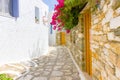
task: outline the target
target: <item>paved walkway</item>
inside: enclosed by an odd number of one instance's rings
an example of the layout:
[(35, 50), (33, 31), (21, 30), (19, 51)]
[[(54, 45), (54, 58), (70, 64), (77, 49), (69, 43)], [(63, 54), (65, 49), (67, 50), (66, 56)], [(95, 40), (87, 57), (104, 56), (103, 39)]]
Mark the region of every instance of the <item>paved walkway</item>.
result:
[(68, 52), (65, 48), (61, 47), (56, 47), (58, 48), (52, 48), (52, 50), (50, 51), (48, 55), (40, 56), (42, 57), (32, 60), (37, 63), (38, 66), (36, 67), (31, 67), (29, 72), (25, 75), (22, 76), (18, 79), (16, 80), (80, 80), (78, 72), (75, 66), (72, 61)]

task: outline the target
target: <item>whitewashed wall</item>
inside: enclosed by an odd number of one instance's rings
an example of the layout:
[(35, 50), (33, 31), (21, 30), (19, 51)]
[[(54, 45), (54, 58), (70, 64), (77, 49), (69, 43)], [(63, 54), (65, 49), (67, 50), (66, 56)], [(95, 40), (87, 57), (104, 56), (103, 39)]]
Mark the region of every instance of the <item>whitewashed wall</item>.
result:
[[(10, 63), (22, 61), (26, 60), (30, 60), (32, 58), (38, 57), (43, 54), (47, 53), (48, 49), (48, 27), (44, 25), (43, 26), (42, 20), (42, 16), (46, 15), (45, 14), (45, 10), (48, 14), (48, 9), (47, 5), (45, 5), (42, 1), (38, 0), (19, 0), (19, 5), (20, 17), (16, 20), (13, 18), (6, 17), (0, 16), (0, 64)], [(35, 21), (35, 6), (39, 7), (40, 11), (40, 24), (36, 24)]]

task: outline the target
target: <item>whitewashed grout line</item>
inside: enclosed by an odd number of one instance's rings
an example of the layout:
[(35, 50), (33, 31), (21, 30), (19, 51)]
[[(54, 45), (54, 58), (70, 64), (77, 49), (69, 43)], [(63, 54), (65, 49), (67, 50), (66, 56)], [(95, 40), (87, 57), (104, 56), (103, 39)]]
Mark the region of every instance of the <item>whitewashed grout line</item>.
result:
[[(20, 78), (21, 77), (22, 77), (29, 73), (30, 72), (29, 67), (27, 67), (23, 65), (21, 66), (24, 66), (26, 70), (24, 74), (22, 74), (16, 78), (15, 79), (15, 80)], [(29, 63), (32, 62), (34, 65), (34, 67), (38, 67), (37, 63), (31, 60), (31, 61), (27, 62)]]
[[(7, 70), (5, 71), (1, 71), (0, 74), (5, 74), (3, 73), (11, 74), (19, 76), (22, 75), (20, 73), (16, 71)], [(13, 78), (15, 80), (16, 78), (17, 77)]]
[(79, 73), (79, 76), (81, 80), (86, 80), (85, 76), (84, 75), (77, 64), (73, 58), (73, 57), (70, 51), (67, 47), (63, 46), (68, 50), (68, 52), (71, 58), (77, 69)]
[(25, 73), (21, 74), (16, 78), (13, 80), (19, 79), (19, 78), (24, 76), (29, 73), (30, 69), (29, 71), (29, 68), (22, 64), (20, 65), (24, 66), (26, 70)]
[(22, 68), (26, 69), (22, 66), (24, 65), (17, 66), (19, 65), (9, 64), (8, 65), (8, 66), (13, 67), (20, 69), (24, 69)]

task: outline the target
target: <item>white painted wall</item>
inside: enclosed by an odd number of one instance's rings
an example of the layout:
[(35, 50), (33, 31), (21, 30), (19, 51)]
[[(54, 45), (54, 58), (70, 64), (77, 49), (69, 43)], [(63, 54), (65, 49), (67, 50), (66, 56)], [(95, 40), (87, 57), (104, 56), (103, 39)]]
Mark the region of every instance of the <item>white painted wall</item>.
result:
[[(14, 18), (12, 18), (0, 16), (0, 64), (11, 63), (27, 60), (30, 60), (32, 58), (38, 57), (43, 54), (47, 53), (48, 49), (48, 27), (42, 24), (42, 18), (45, 14), (45, 10), (48, 14), (48, 6), (43, 3), (42, 0), (19, 0), (19, 6), (20, 16), (17, 20), (16, 22)], [(35, 21), (35, 6), (39, 7), (40, 11), (40, 24), (36, 24)]]
[(50, 34), (50, 23), (52, 20), (52, 18), (53, 12), (49, 12), (48, 16), (48, 20), (49, 26), (48, 24), (49, 28), (49, 46), (55, 46), (56, 44), (56, 30), (51, 31), (54, 33)]

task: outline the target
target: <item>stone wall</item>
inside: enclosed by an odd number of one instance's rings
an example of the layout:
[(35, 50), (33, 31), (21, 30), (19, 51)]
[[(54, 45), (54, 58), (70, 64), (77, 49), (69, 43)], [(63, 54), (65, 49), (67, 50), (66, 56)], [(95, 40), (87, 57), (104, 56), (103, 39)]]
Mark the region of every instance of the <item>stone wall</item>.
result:
[[(73, 28), (69, 34), (66, 34), (66, 45), (70, 50), (73, 56), (73, 57), (80, 68), (81, 69), (85, 71), (85, 66), (84, 68), (85, 64), (85, 59), (84, 55), (85, 57), (84, 50), (84, 34), (83, 33), (84, 31), (81, 23), (79, 21), (79, 24), (74, 28)], [(81, 20), (81, 17), (78, 19)]]
[(56, 32), (56, 45), (58, 45), (59, 47), (60, 43), (60, 32)]
[(99, 7), (96, 11), (92, 12), (92, 20), (91, 25), (92, 23), (91, 30), (91, 34), (90, 32), (91, 38), (91, 43), (92, 59), (92, 64), (93, 80), (120, 80), (120, 0), (101, 0)]
[[(100, 0), (100, 2), (99, 6), (95, 11), (91, 11), (91, 21), (90, 38), (90, 47), (92, 54), (92, 76), (93, 80), (120, 80), (120, 0)], [(83, 71), (87, 71), (85, 69), (86, 67), (85, 60), (85, 39), (84, 34), (85, 30), (84, 27), (84, 23), (82, 20), (83, 15), (82, 17), (79, 18), (79, 23), (76, 27), (71, 30), (70, 34), (66, 34), (66, 45), (70, 50), (76, 62)]]

